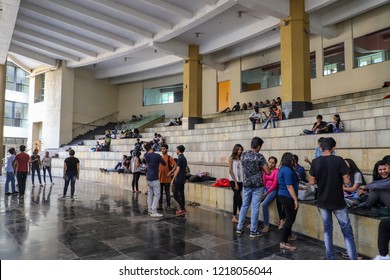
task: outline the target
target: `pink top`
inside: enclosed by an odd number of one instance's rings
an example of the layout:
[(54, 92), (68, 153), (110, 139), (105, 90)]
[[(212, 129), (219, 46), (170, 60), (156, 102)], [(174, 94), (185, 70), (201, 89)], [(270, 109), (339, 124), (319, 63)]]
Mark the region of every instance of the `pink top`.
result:
[(263, 182), (268, 194), (277, 188), (278, 184), (278, 170), (276, 167), (272, 172), (271, 170), (271, 174), (267, 175), (266, 173), (263, 173)]

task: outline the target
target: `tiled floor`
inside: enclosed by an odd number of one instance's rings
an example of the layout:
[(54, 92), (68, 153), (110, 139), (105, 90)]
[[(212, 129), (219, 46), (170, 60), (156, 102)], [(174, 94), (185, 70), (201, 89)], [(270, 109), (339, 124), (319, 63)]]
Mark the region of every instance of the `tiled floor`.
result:
[[(0, 196), (0, 259), (7, 259), (169, 259), (297, 259), (301, 260), (324, 259), (325, 250), (322, 242), (300, 237), (295, 243), (299, 249), (293, 253), (283, 251), (279, 249), (280, 232), (275, 230), (254, 240), (250, 239), (247, 231), (241, 236), (237, 237), (229, 214), (198, 208), (188, 207), (188, 214), (184, 217), (175, 217), (173, 212), (165, 212), (162, 218), (152, 218), (147, 215), (146, 194), (135, 194), (130, 191), (95, 182), (77, 181), (75, 202), (71, 202), (69, 198), (64, 201), (60, 201), (63, 186), (61, 179), (56, 178), (53, 186), (38, 187), (32, 188), (28, 177), (28, 185), (24, 201), (20, 201), (16, 196), (5, 196), (3, 187)], [(4, 186), (4, 178), (1, 178), (0, 185)], [(337, 258), (342, 259), (338, 253)]]

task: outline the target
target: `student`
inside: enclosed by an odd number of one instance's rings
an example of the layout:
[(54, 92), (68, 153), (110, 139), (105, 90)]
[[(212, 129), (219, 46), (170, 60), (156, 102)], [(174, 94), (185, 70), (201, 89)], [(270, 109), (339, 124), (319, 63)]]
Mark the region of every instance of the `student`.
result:
[(327, 123), (323, 121), (323, 119), (322, 115), (317, 115), (316, 120), (317, 120), (313, 125), (312, 129), (311, 130), (305, 129), (303, 130), (303, 134), (309, 135), (312, 134), (317, 134), (326, 133), (328, 129), (327, 124)]
[[(9, 155), (7, 158), (6, 174), (5, 189), (5, 195), (15, 195), (18, 193), (15, 188), (15, 182), (14, 163), (15, 155), (16, 153), (15, 148), (10, 148), (8, 151)], [(9, 183), (11, 183), (12, 194), (10, 191), (9, 193)]]
[(304, 168), (300, 165), (299, 164), (299, 159), (298, 155), (292, 155), (294, 156), (295, 166), (295, 172), (297, 173), (299, 181), (305, 182), (306, 183), (308, 182), (306, 178), (306, 173)]
[(51, 184), (54, 184), (52, 179), (51, 170), (51, 160), (52, 160), (51, 156), (50, 156), (48, 151), (46, 151), (45, 154), (46, 155), (42, 158), (43, 174), (44, 183), (46, 184), (46, 171), (48, 172)]
[(75, 156), (75, 151), (70, 149), (69, 153), (69, 157), (67, 157), (64, 161), (64, 166), (63, 170), (64, 172), (63, 177), (65, 181), (62, 200), (65, 200), (69, 184), (70, 182), (71, 186), (71, 196), (70, 196), (72, 203), (74, 200), (75, 186), (76, 180), (79, 180), (80, 160), (76, 157)]
[(332, 122), (328, 123), (327, 128), (328, 126), (328, 132), (331, 133), (339, 133), (344, 132), (344, 125), (342, 121), (341, 120), (340, 115), (336, 114), (333, 117), (334, 122)]
[(240, 111), (241, 108), (240, 103), (241, 102), (237, 102), (236, 105), (233, 106), (231, 110), (232, 111)]
[(349, 174), (351, 182), (351, 186), (349, 187), (345, 185), (343, 185), (344, 195), (348, 207), (351, 207), (355, 205), (354, 201), (358, 200), (359, 198), (358, 191), (361, 186), (366, 184), (363, 174), (352, 159), (346, 158), (345, 161), (350, 170)]
[(258, 106), (256, 106), (252, 109), (254, 110), (249, 117), (250, 122), (251, 120), (252, 125), (252, 129), (255, 130), (255, 127), (256, 123), (261, 123), (262, 121), (261, 112), (260, 114)]
[(33, 154), (30, 158), (31, 170), (32, 187), (35, 187), (34, 182), (34, 177), (36, 172), (38, 177), (40, 187), (43, 187), (41, 179), (40, 172), (41, 162), (40, 157), (38, 154), (38, 149), (34, 149)]
[(282, 231), (282, 235), (280, 245), (280, 249), (286, 249), (290, 251), (295, 251), (297, 248), (290, 243), (289, 242), (289, 238), (292, 234), (292, 227), (295, 221), (299, 205), (297, 196), (298, 192), (298, 177), (295, 172), (295, 161), (292, 153), (285, 153), (282, 157), (281, 162), (281, 166), (278, 173), (278, 198), (282, 205), (285, 210), (286, 215), (286, 219)]
[(155, 153), (150, 143), (145, 144), (145, 148), (147, 151), (144, 157), (148, 166), (146, 173), (146, 178), (148, 189), (148, 197), (147, 202), (148, 208), (148, 212), (151, 217), (162, 217), (163, 215), (157, 212), (157, 208), (160, 197), (160, 182), (158, 178), (159, 166), (161, 163), (164, 167), (167, 164), (163, 160), (159, 154)]
[(264, 111), (263, 113), (266, 119), (265, 124), (263, 128), (266, 129), (270, 123), (272, 123), (272, 127), (275, 128), (276, 128), (276, 124), (275, 123), (281, 116), (281, 111), (275, 106), (273, 105), (267, 109), (269, 109), (269, 113), (268, 117)]
[(251, 150), (243, 152), (241, 159), (243, 170), (243, 202), (239, 216), (239, 219), (236, 230), (237, 235), (241, 235), (244, 230), (244, 226), (246, 215), (250, 205), (251, 205), (251, 220), (250, 233), (249, 237), (252, 238), (260, 237), (262, 235), (258, 230), (258, 224), (259, 208), (264, 185), (262, 179), (263, 171), (267, 174), (271, 173), (266, 160), (263, 155), (259, 153), (264, 142), (260, 137), (254, 137), (251, 141)]
[(142, 163), (141, 162), (140, 155), (141, 157), (141, 152), (137, 151), (133, 157), (132, 156), (130, 164), (131, 168), (131, 171), (133, 176), (132, 181), (132, 189), (133, 193), (138, 193), (142, 192), (139, 190), (139, 183), (141, 167)]
[(262, 230), (262, 233), (267, 233), (270, 231), (269, 216), (269, 206), (274, 199), (276, 198), (278, 190), (277, 191), (278, 183), (278, 168), (276, 168), (277, 161), (276, 157), (271, 156), (268, 160), (268, 165), (270, 169), (271, 173), (268, 175), (264, 173), (263, 174), (264, 192), (261, 199), (262, 204), (264, 227)]
[(321, 215), (324, 227), (324, 239), (327, 259), (335, 259), (333, 244), (333, 229), (332, 212), (337, 219), (344, 237), (345, 242), (349, 258), (353, 260), (357, 260), (357, 255), (353, 232), (348, 213), (343, 191), (343, 185), (350, 187), (351, 183), (349, 175), (350, 169), (342, 158), (338, 156), (332, 155), (336, 145), (336, 142), (332, 137), (322, 139), (321, 146), (323, 151), (322, 156), (313, 160), (310, 171), (310, 177), (309, 184), (314, 185), (316, 182), (318, 187), (317, 205)]
[(24, 199), (25, 189), (27, 176), (29, 168), (29, 159), (30, 159), (29, 155), (25, 153), (26, 146), (22, 145), (21, 145), (19, 149), (20, 150), (19, 154), (16, 155), (14, 161), (14, 171), (16, 175), (18, 183), (19, 191), (19, 199), (22, 200)]
[(378, 255), (373, 259), (376, 260), (390, 260), (389, 251), (390, 231), (390, 218), (386, 218), (386, 219), (381, 220), (378, 230), (378, 237), (377, 244), (378, 242), (379, 255)]
[(242, 183), (243, 177), (241, 161), (241, 156), (243, 152), (243, 148), (241, 144), (235, 144), (231, 155), (229, 158), (229, 179), (231, 188), (233, 192), (233, 210), (232, 223), (238, 223), (237, 217), (237, 212), (241, 209), (242, 203), (242, 198), (241, 194), (242, 190)]
[(185, 198), (184, 187), (186, 180), (186, 171), (188, 166), (186, 157), (184, 155), (185, 147), (182, 145), (178, 145), (180, 146), (177, 146), (176, 154), (178, 155), (177, 164), (171, 183), (174, 187), (174, 197), (175, 199), (178, 203), (181, 209), (176, 211), (176, 216), (182, 216), (186, 214), (185, 203)]
[(172, 179), (172, 176), (175, 170), (176, 166), (176, 162), (173, 158), (168, 155), (168, 151), (169, 147), (167, 144), (162, 144), (161, 147), (162, 158), (166, 163), (166, 165), (164, 166), (160, 164), (159, 169), (160, 192), (160, 197), (158, 210), (162, 210), (163, 208), (163, 194), (165, 190), (166, 210), (168, 211), (172, 210), (171, 209), (170, 194), (170, 187)]

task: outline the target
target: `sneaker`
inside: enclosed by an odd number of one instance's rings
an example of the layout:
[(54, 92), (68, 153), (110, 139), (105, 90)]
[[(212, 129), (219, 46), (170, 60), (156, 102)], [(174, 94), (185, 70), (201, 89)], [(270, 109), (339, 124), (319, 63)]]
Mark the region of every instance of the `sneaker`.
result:
[(282, 219), (282, 221), (281, 219), (279, 225), (278, 230), (282, 230), (285, 223), (285, 220)]
[(18, 195), (19, 193), (20, 192), (16, 191), (11, 194), (13, 195)]
[(291, 251), (295, 251), (297, 248), (291, 244), (289, 243), (285, 243), (281, 242), (280, 244), (280, 248), (283, 249), (285, 249)]
[(293, 241), (297, 240), (297, 236), (291, 235), (288, 237), (288, 241)]
[(380, 255), (378, 255), (374, 258), (372, 259), (375, 260), (390, 260), (390, 256), (388, 255), (384, 256)]
[(8, 196), (13, 194), (10, 192), (6, 192), (5, 195)]
[(237, 235), (239, 235), (243, 234), (244, 230), (242, 228), (241, 230), (237, 229), (236, 232)]
[(253, 238), (261, 237), (262, 234), (258, 231), (254, 232), (250, 232), (250, 236), (248, 237)]
[(74, 202), (74, 198), (72, 196), (71, 198), (71, 202)]
[(58, 198), (58, 200), (63, 201), (66, 199), (64, 195), (63, 197)]
[(157, 213), (153, 213), (149, 215), (152, 217), (163, 217), (163, 215), (159, 213), (155, 212)]
[(181, 216), (185, 215), (187, 211), (185, 210), (179, 210), (177, 211), (176, 212), (176, 216)]

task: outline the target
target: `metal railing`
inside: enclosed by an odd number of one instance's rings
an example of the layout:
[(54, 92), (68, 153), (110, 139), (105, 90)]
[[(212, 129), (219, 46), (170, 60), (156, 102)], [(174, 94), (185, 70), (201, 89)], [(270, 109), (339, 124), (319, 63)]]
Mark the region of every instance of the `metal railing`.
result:
[(148, 112), (146, 116), (145, 115), (143, 119), (136, 121), (129, 121), (122, 125), (120, 130), (126, 130), (130, 129), (132, 130), (136, 128), (138, 128), (144, 125), (161, 117), (165, 116), (165, 111), (163, 110), (157, 110), (159, 111), (154, 111)]

